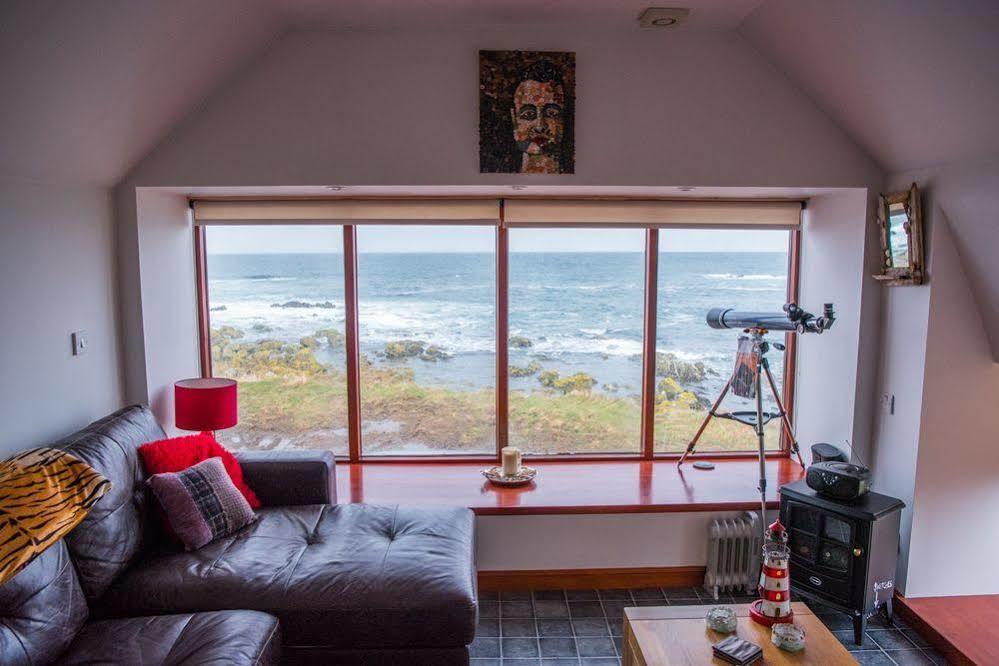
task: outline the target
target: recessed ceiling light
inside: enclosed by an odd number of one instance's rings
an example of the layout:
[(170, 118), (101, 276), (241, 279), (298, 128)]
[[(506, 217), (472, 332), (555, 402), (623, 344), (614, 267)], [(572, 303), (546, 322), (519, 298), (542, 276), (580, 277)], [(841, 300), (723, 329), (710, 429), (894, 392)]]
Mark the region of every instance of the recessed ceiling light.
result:
[(694, 186), (681, 186), (677, 188), (681, 191), (686, 192), (692, 191), (696, 189)]
[(346, 188), (342, 185), (329, 185), (325, 188), (332, 191), (340, 191)]
[(646, 28), (655, 28), (670, 27), (682, 22), (686, 21), (690, 14), (690, 10), (685, 8), (673, 8), (651, 7), (645, 10), (638, 19), (641, 27)]
[(512, 189), (517, 191), (526, 190), (528, 186), (524, 185), (512, 185), (511, 188)]

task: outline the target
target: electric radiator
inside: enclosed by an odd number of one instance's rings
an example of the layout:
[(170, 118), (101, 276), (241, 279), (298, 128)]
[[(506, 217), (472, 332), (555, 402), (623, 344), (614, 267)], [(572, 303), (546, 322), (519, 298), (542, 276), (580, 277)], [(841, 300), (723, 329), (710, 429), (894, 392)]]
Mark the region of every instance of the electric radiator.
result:
[(733, 591), (737, 588), (741, 588), (748, 594), (754, 594), (759, 583), (761, 542), (761, 529), (759, 516), (753, 512), (746, 512), (739, 517), (713, 520), (709, 526), (708, 537), (708, 557), (704, 585), (706, 589), (712, 592), (714, 599), (718, 599), (719, 591)]

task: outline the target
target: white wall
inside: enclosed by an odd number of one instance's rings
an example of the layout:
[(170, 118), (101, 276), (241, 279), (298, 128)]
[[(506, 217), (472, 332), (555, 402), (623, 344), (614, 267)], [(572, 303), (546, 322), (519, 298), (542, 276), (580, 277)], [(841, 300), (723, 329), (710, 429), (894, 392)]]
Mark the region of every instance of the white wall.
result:
[(674, 513), (668, 514), (552, 515), (526, 516), (477, 516), (477, 567), (482, 570), (534, 570), (576, 568), (620, 568), (676, 566), (703, 566), (706, 561), (708, 525), (713, 518), (722, 514), (700, 513)]
[(867, 334), (877, 326), (869, 320), (871, 309), (877, 310), (878, 293), (873, 287), (866, 254), (868, 237), (872, 235), (867, 190), (847, 190), (811, 197), (803, 214), (800, 299), (802, 306), (818, 313), (824, 302), (834, 303), (837, 320), (831, 329), (819, 335), (799, 335), (795, 414), (797, 435), (807, 465), (810, 461), (810, 445), (819, 442), (830, 443), (848, 452), (854, 450), (860, 460), (866, 459), (869, 448), (869, 404), (873, 397), (876, 374), (867, 364), (879, 341)]
[(876, 468), (879, 482), (891, 488), (910, 505), (904, 515), (900, 582), (907, 597), (999, 593), (999, 575), (994, 566), (994, 553), (999, 546), (999, 535), (988, 526), (995, 523), (992, 513), (999, 504), (999, 448), (995, 434), (999, 431), (999, 365), (993, 361), (987, 325), (993, 319), (982, 311), (991, 301), (972, 289), (968, 272), (977, 266), (965, 259), (969, 242), (981, 247), (999, 247), (999, 227), (994, 223), (999, 205), (999, 159), (993, 158), (944, 167), (894, 175), (891, 180), (892, 189), (903, 189), (914, 180), (923, 189), (923, 206), (929, 242), (927, 286), (889, 289), (885, 302), (884, 356), (880, 391), (896, 395), (896, 415), (881, 414), (878, 421)]
[[(106, 188), (0, 183), (0, 315), (4, 342), (0, 348), (0, 458), (25, 447), (43, 445), (121, 406), (120, 364), (114, 282), (115, 258), (110, 194)], [(74, 357), (71, 352), (71, 331), (86, 329), (91, 344), (86, 354)]]
[[(860, 312), (864, 234), (863, 188), (880, 186), (881, 171), (849, 138), (734, 32), (661, 32), (517, 26), (469, 28), (447, 32), (409, 31), (304, 32), (290, 35), (213, 96), (136, 167), (117, 192), (123, 272), (121, 283), (130, 399), (150, 399), (162, 422), (173, 421), (168, 403), (155, 399), (174, 380), (194, 370), (193, 288), (183, 282), (182, 272), (193, 275), (186, 216), (171, 203), (146, 201), (144, 188), (265, 187), (305, 185), (458, 186), (520, 183), (579, 186), (824, 187), (855, 188), (853, 200), (828, 205), (835, 214), (816, 222), (844, 260), (813, 252), (814, 261), (834, 264), (842, 277), (835, 291), (802, 284), (808, 299), (834, 299), (850, 316)], [(479, 174), (477, 159), (477, 50), (481, 48), (563, 49), (577, 51), (576, 175), (557, 176)], [(592, 516), (563, 519), (552, 548), (532, 559), (509, 547), (508, 535), (522, 533), (548, 538), (549, 518), (507, 517), (480, 520), (480, 564), (485, 568), (530, 568), (531, 561), (552, 568), (587, 566), (662, 566), (703, 562), (704, 517), (674, 514), (650, 517)], [(858, 320), (842, 319), (840, 336), (847, 359), (836, 382), (851, 384), (833, 419), (835, 437), (854, 439), (858, 346)], [(802, 354), (820, 366), (838, 373), (841, 367), (821, 363), (822, 345), (807, 340)], [(807, 413), (826, 414), (820, 403), (803, 400)], [(188, 325), (149, 329), (170, 318)], [(164, 288), (171, 274), (181, 279), (175, 288)], [(161, 212), (173, 208), (173, 221), (166, 221)], [(602, 534), (618, 535), (601, 543)]]

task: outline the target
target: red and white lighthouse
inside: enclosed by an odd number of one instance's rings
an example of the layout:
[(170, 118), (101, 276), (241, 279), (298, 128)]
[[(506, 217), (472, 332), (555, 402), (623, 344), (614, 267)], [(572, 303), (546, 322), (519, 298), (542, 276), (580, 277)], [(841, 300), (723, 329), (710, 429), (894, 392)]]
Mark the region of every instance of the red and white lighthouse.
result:
[(790, 590), (788, 565), (789, 559), (788, 536), (786, 529), (778, 519), (767, 528), (763, 546), (763, 563), (759, 587), (760, 599), (751, 604), (750, 611), (752, 618), (757, 622), (766, 626), (770, 626), (776, 623), (788, 623), (793, 621), (793, 615), (790, 605)]

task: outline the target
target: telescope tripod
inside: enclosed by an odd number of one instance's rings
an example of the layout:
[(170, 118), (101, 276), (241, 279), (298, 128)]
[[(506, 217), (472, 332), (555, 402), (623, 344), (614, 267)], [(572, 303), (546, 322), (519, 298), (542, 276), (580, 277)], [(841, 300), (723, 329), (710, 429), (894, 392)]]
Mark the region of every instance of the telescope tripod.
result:
[[(760, 471), (759, 488), (761, 496), (761, 518), (765, 527), (766, 495), (765, 441), (764, 427), (771, 421), (779, 418), (792, 450), (804, 470), (805, 466), (798, 445), (791, 428), (791, 424), (777, 390), (776, 384), (770, 371), (767, 355), (771, 344), (763, 338), (768, 330), (757, 328), (746, 329), (752, 341), (757, 363), (757, 371), (755, 375), (755, 393), (756, 407), (755, 411), (739, 411), (721, 412), (717, 411), (736, 378), (738, 370), (738, 364), (681, 457), (678, 462), (678, 468), (682, 465), (688, 456), (693, 453), (696, 445), (711, 419), (715, 417), (732, 420), (753, 427), (758, 440), (758, 454)], [(762, 400), (762, 378), (764, 374), (777, 406), (777, 412), (764, 412)], [(782, 344), (774, 343), (774, 347), (782, 352), (786, 348)]]

